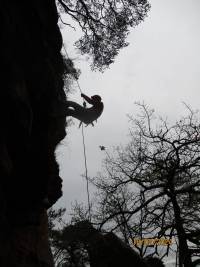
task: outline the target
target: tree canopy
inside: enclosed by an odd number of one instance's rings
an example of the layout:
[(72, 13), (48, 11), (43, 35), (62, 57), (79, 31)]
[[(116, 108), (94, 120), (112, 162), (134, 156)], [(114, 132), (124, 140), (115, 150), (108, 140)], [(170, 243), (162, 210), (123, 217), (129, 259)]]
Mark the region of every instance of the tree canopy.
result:
[(75, 44), (82, 54), (87, 54), (91, 56), (92, 60), (92, 68), (102, 70), (109, 66), (114, 60), (120, 49), (128, 45), (126, 38), (131, 27), (137, 26), (146, 16), (150, 8), (150, 5), (147, 0), (103, 0), (105, 1), (98, 0), (94, 1), (94, 0), (59, 0), (57, 1), (60, 12), (64, 12), (74, 20), (78, 24), (84, 34)]
[[(99, 190), (98, 202), (100, 206), (96, 209), (99, 216), (99, 221), (103, 225), (108, 222), (109, 228), (112, 224), (112, 229), (121, 233), (127, 241), (133, 237), (140, 238), (162, 238), (173, 239), (177, 244), (179, 255), (179, 260), (180, 266), (191, 266), (191, 257), (200, 255), (200, 243), (199, 239), (200, 233), (199, 225), (200, 191), (200, 182), (199, 178), (200, 170), (200, 128), (199, 113), (194, 111), (187, 107), (188, 113), (173, 124), (161, 118), (156, 120), (154, 111), (144, 105), (138, 104), (142, 112), (136, 117), (130, 117), (132, 124), (130, 131), (131, 138), (129, 144), (125, 147), (118, 147), (113, 155), (107, 152), (107, 157), (105, 161), (105, 172), (98, 176), (94, 181)], [(165, 246), (162, 256), (168, 255), (169, 251), (176, 247), (175, 246)], [(155, 244), (153, 252), (158, 253), (158, 249)], [(140, 252), (144, 254), (149, 252), (145, 250)]]

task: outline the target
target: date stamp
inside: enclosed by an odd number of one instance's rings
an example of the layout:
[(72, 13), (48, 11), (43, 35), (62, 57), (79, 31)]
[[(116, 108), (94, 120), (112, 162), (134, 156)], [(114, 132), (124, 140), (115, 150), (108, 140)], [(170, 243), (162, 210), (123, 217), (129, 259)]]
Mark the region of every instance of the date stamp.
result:
[(139, 239), (135, 238), (131, 240), (133, 241), (132, 242), (134, 246), (140, 246), (144, 245), (147, 246), (152, 246), (156, 245), (161, 246), (168, 246), (172, 244), (172, 240), (171, 239), (161, 238), (149, 238)]

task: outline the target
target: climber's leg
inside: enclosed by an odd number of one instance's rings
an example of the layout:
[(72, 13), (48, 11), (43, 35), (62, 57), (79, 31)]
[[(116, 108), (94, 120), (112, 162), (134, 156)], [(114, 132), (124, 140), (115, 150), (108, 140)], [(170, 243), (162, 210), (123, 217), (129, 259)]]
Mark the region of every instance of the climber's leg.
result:
[(75, 111), (76, 109), (76, 112), (80, 112), (85, 108), (75, 102), (71, 101), (67, 101), (67, 106), (68, 108), (72, 107)]
[(87, 113), (85, 108), (78, 104), (72, 101), (67, 101), (67, 107), (68, 105), (67, 112), (67, 116), (71, 116), (81, 121), (81, 122), (85, 122), (84, 119)]

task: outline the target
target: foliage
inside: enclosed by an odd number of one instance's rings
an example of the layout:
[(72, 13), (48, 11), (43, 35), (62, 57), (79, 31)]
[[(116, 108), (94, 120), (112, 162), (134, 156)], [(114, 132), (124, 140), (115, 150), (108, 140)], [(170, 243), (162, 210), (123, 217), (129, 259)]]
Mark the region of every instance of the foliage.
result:
[(66, 95), (67, 95), (73, 91), (72, 86), (75, 80), (78, 80), (80, 74), (80, 70), (76, 68), (75, 67), (73, 61), (69, 58), (63, 58), (64, 69), (63, 78), (64, 84), (64, 88)]
[(63, 221), (63, 217), (66, 209), (61, 208), (56, 210), (51, 208), (48, 212), (49, 224), (49, 234), (52, 251), (55, 264), (56, 267), (85, 267), (88, 262), (88, 254), (84, 244), (78, 241), (74, 242), (70, 242), (71, 235), (73, 238), (73, 231), (71, 231), (72, 222), (67, 223)]
[(63, 223), (63, 217), (66, 211), (66, 209), (64, 208), (60, 208), (56, 210), (52, 208), (51, 207), (48, 211), (48, 220), (49, 232), (52, 233), (52, 231), (55, 227), (56, 228)]
[(53, 237), (55, 238), (54, 242), (59, 253), (56, 255), (54, 252), (54, 258), (56, 262), (56, 266), (69, 267), (101, 266), (123, 266), (123, 265), (128, 267), (136, 264), (138, 266), (145, 267), (149, 266), (160, 267), (165, 267), (160, 259), (150, 257), (143, 259), (133, 250), (123, 242), (114, 234), (110, 232), (106, 234), (101, 232), (94, 227), (90, 221), (86, 220), (82, 220), (72, 224), (66, 225), (61, 229), (57, 231), (59, 234)]
[(98, 0), (97, 1), (89, 0), (58, 0), (57, 2), (61, 13), (64, 12), (72, 18), (78, 24), (84, 34), (75, 44), (82, 54), (89, 54), (92, 58), (92, 68), (102, 70), (110, 65), (119, 52), (120, 49), (128, 45), (126, 38), (129, 32), (129, 28), (137, 26), (145, 17), (150, 8), (150, 6), (147, 0), (106, 0), (102, 1)]

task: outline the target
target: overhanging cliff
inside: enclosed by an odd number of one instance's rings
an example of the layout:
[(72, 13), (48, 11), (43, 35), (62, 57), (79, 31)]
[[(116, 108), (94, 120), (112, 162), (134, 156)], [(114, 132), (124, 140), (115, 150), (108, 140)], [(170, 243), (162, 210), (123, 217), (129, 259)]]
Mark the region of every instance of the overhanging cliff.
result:
[(53, 264), (48, 242), (46, 208), (50, 207), (62, 194), (61, 187), (63, 182), (59, 176), (59, 168), (54, 155), (56, 146), (65, 136), (65, 98), (63, 76), (66, 71), (61, 53), (62, 37), (58, 25), (58, 15), (54, 0), (37, 0), (23, 1), (5, 1), (0, 3), (1, 39), (0, 60), (1, 68), (0, 111), (1, 120), (0, 143), (0, 188), (1, 210), (0, 221), (1, 225), (0, 244), (0, 266), (52, 266)]

